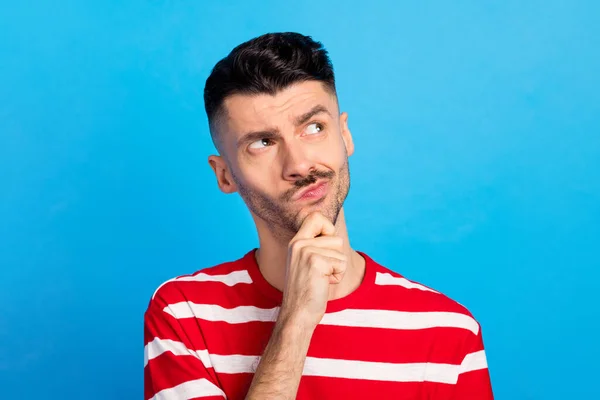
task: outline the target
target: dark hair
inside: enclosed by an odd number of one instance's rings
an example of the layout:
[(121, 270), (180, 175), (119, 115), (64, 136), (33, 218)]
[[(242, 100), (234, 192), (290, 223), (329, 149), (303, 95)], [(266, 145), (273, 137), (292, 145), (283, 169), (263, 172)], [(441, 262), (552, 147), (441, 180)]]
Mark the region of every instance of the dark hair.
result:
[(212, 138), (217, 147), (218, 142), (215, 138), (215, 123), (222, 112), (223, 101), (229, 96), (236, 94), (275, 94), (279, 91), (295, 83), (312, 80), (321, 81), (332, 93), (336, 93), (333, 67), (326, 51), (321, 43), (314, 41), (311, 37), (291, 32), (283, 33), (269, 33), (250, 40), (235, 47), (228, 56), (218, 62), (207, 79), (204, 91), (204, 101)]

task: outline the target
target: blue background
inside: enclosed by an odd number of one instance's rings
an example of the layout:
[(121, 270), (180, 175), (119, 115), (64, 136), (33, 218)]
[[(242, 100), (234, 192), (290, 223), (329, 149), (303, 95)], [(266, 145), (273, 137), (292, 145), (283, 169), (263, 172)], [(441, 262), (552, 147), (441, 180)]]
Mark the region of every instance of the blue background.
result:
[(600, 399), (597, 381), (599, 350), (598, 296), (600, 227), (600, 1), (444, 1), (398, 2), (306, 1), (219, 2), (218, 1), (2, 1), (0, 13), (0, 397), (4, 399), (141, 399), (143, 358), (142, 316), (153, 290), (166, 279), (238, 257), (257, 244), (252, 221), (240, 198), (219, 193), (206, 157), (213, 152), (203, 108), (202, 89), (211, 67), (236, 44), (269, 31), (300, 31), (324, 42), (335, 64), (342, 110), (348, 111), (357, 149), (351, 160), (352, 187), (346, 209), (353, 246), (408, 277), (439, 289), (471, 309), (482, 325), (495, 394), (498, 399)]

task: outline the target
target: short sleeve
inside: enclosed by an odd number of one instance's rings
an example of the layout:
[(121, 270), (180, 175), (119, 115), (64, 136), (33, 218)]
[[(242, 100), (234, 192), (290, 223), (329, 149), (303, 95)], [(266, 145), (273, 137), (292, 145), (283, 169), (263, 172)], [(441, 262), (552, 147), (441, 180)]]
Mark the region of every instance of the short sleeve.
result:
[(158, 295), (154, 295), (144, 315), (144, 400), (175, 399), (196, 399), (215, 400), (227, 397), (218, 383), (211, 364), (208, 351), (200, 335), (194, 335), (193, 344), (189, 337), (189, 333), (184, 330), (179, 320), (173, 315), (167, 312), (169, 304)]

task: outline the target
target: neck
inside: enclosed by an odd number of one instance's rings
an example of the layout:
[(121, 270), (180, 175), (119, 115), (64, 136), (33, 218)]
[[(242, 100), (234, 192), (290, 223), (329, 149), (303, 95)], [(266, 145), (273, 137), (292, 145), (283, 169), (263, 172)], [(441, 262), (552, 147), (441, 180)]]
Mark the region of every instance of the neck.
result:
[[(285, 282), (286, 264), (288, 253), (288, 247), (289, 239), (282, 240), (280, 235), (274, 232), (262, 221), (255, 217), (255, 220), (258, 232), (260, 246), (257, 252), (256, 257), (259, 268), (264, 278), (274, 287), (283, 292)], [(329, 300), (335, 300), (346, 296), (354, 291), (361, 284), (365, 270), (365, 260), (350, 246), (343, 208), (342, 207), (336, 222), (336, 235), (344, 239), (344, 251), (349, 261), (346, 272), (341, 282), (330, 286), (329, 296)]]

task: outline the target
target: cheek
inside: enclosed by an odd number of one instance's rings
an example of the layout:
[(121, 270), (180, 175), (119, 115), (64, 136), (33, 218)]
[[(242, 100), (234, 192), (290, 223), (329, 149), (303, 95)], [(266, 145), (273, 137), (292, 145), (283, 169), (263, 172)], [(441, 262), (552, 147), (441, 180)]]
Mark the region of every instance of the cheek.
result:
[(245, 187), (247, 191), (250, 191), (263, 197), (274, 197), (276, 194), (276, 188), (278, 187), (278, 183), (276, 179), (276, 168), (253, 168), (245, 171), (242, 183)]
[(338, 170), (346, 163), (348, 159), (348, 155), (345, 146), (342, 141), (337, 147), (336, 145), (335, 151), (329, 151), (326, 155), (326, 160), (332, 169)]
[(340, 154), (339, 158), (345, 158), (347, 154), (347, 150), (346, 143), (341, 133), (340, 134), (339, 132), (334, 135), (332, 135), (330, 145), (328, 146), (332, 147), (336, 149), (336, 154)]

